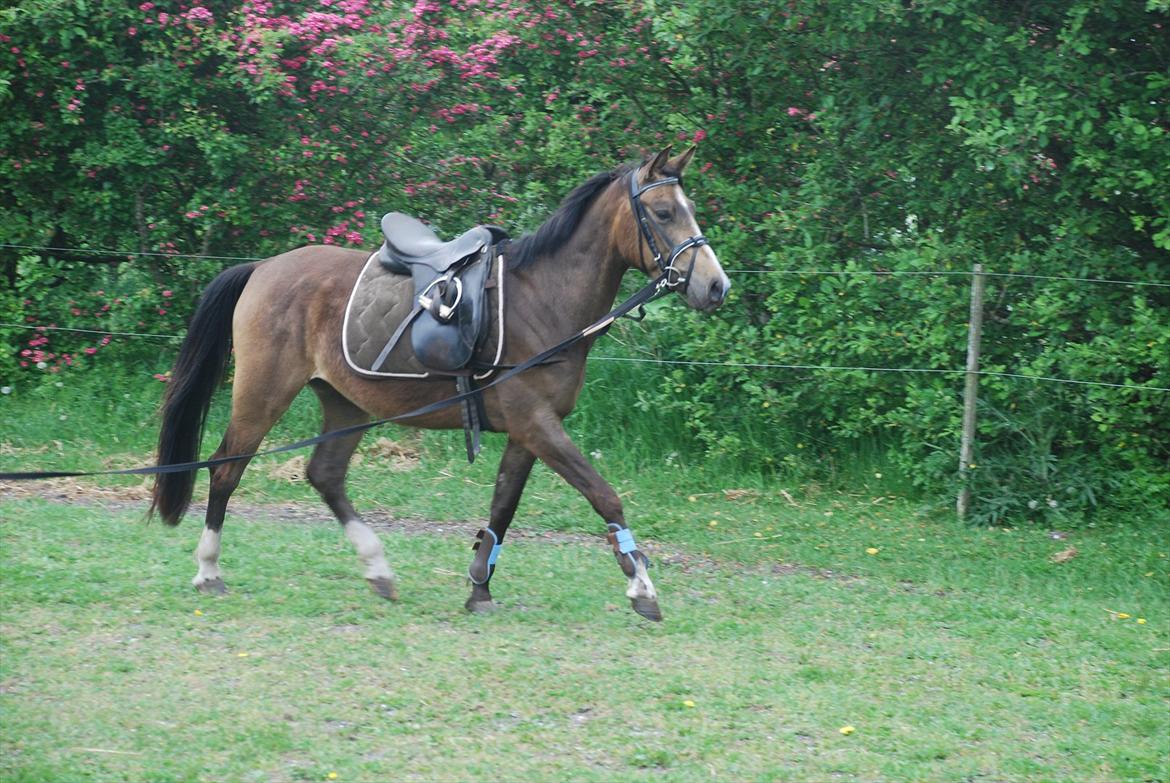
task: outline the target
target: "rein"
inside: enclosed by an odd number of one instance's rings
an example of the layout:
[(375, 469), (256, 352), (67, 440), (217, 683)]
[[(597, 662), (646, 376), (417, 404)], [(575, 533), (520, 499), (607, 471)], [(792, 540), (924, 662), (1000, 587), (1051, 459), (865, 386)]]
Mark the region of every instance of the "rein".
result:
[(75, 477), (117, 475), (153, 475), (188, 472), (254, 458), (297, 450), (349, 435), (366, 431), (385, 424), (430, 414), (474, 398), (483, 392), (506, 381), (535, 366), (545, 363), (552, 357), (591, 335), (605, 332), (615, 321), (660, 296), (680, 281), (670, 281), (670, 267), (664, 269), (660, 266), (661, 274), (597, 321), (547, 349), (508, 369), (495, 378), (479, 387), (429, 404), (405, 413), (335, 430), (289, 444), (249, 454), (227, 456), (203, 461), (125, 469), (94, 471), (58, 471), (0, 472), (0, 480), (12, 481)]

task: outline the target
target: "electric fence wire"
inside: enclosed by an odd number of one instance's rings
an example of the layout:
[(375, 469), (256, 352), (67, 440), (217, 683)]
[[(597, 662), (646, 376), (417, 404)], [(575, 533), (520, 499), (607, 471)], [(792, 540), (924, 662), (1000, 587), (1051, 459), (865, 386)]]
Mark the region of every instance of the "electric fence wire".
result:
[[(981, 272), (958, 270), (862, 270), (858, 269), (816, 270), (799, 269), (789, 270), (766, 269), (760, 270), (738, 269), (725, 269), (726, 274), (759, 275), (781, 275), (802, 277), (863, 275), (876, 277), (915, 276), (956, 277), (971, 277), (978, 273), (988, 277), (1023, 279), (1148, 287), (1170, 288), (1170, 282), (1128, 280), (1002, 272)], [(77, 248), (1, 243), (0, 248), (33, 251), (90, 254), (114, 257), (135, 257), (178, 258), (201, 260), (255, 262), (266, 260), (265, 258), (240, 256), (219, 256), (172, 252)]]
[[(967, 374), (966, 369), (878, 367), (715, 361), (691, 360), (677, 360), (641, 357), (590, 356), (590, 360), (601, 361), (652, 364), (676, 366), (724, 367), (742, 369), (814, 371), (854, 371), (888, 373), (950, 374)], [(1145, 386), (1133, 384), (1123, 384), (981, 370), (975, 373), (981, 376), (1011, 378), (1076, 385), (1125, 389), (1148, 392), (1170, 392), (1170, 387)], [(12, 328), (39, 331), (60, 331), (122, 337), (181, 340), (181, 335), (111, 331), (44, 325), (17, 324), (0, 322), (0, 328)]]
[[(693, 360), (676, 360), (634, 357), (590, 356), (590, 360), (669, 365), (727, 367), (746, 369), (784, 369), (814, 371), (853, 371), (876, 372), (942, 374), (969, 374), (967, 369), (874, 367), (862, 366), (808, 365), (770, 363), (724, 362)], [(1079, 385), (1105, 387), (1157, 392), (1170, 392), (1170, 387), (1158, 387), (1060, 378), (993, 371), (979, 370), (974, 373), (981, 376), (1011, 378)]]
[(45, 252), (90, 254), (114, 257), (137, 257), (176, 258), (203, 260), (253, 262), (266, 260), (258, 257), (228, 256), (219, 256), (172, 252), (152, 251), (130, 251), (110, 249), (98, 249), (61, 247), (30, 245), (7, 243), (0, 243), (0, 248)]
[(13, 328), (31, 330), (40, 332), (47, 331), (58, 331), (111, 336), (116, 337), (151, 338), (157, 339), (176, 340), (182, 339), (182, 335), (113, 331), (83, 328), (67, 327), (52, 325), (43, 325), (0, 323), (0, 328)]
[(956, 270), (770, 270), (725, 270), (728, 274), (814, 276), (868, 275), (880, 277), (885, 276), (952, 276), (971, 277), (977, 274), (987, 277), (1009, 278), (1086, 283), (1170, 288), (1170, 283), (1151, 281), (1139, 281), (1067, 276), (1037, 275), (1022, 273), (996, 272), (980, 272)]

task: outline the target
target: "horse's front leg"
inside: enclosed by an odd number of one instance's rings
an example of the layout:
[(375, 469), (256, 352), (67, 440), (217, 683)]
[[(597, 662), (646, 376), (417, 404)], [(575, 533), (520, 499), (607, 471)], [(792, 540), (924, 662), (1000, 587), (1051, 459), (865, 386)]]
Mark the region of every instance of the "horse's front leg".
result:
[(489, 527), (479, 531), (476, 552), (467, 571), (473, 588), (465, 606), (471, 612), (484, 612), (495, 608), (488, 585), (495, 569), (495, 562), (509, 525), (514, 515), (535, 459), (533, 454), (513, 440), (509, 439), (499, 466), (491, 507)]
[(628, 579), (627, 595), (630, 599), (634, 610), (647, 619), (658, 621), (662, 619), (655, 588), (647, 572), (648, 559), (637, 547), (632, 534), (625, 522), (621, 500), (615, 491), (586, 459), (565, 432), (559, 420), (547, 421), (526, 436), (525, 446), (583, 495), (607, 524), (609, 540), (622, 571)]

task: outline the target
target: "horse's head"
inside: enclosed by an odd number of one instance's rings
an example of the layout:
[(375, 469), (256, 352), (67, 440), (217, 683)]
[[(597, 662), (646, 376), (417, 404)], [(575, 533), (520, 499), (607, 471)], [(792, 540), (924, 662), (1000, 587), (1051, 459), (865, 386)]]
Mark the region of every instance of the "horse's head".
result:
[(638, 239), (637, 266), (649, 275), (666, 275), (665, 286), (683, 295), (692, 308), (707, 311), (713, 310), (723, 302), (730, 288), (730, 281), (696, 222), (693, 202), (684, 194), (681, 178), (695, 151), (693, 146), (682, 154), (671, 158), (669, 146), (629, 174), (628, 184), (630, 205), (637, 227)]

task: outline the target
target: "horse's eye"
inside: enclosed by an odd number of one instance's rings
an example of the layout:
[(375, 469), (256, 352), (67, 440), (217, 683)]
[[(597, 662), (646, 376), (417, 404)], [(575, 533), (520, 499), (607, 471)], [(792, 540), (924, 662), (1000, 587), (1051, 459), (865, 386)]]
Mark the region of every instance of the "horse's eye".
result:
[(656, 216), (660, 221), (667, 222), (671, 220), (673, 216), (672, 212), (670, 210), (660, 209), (655, 211)]

